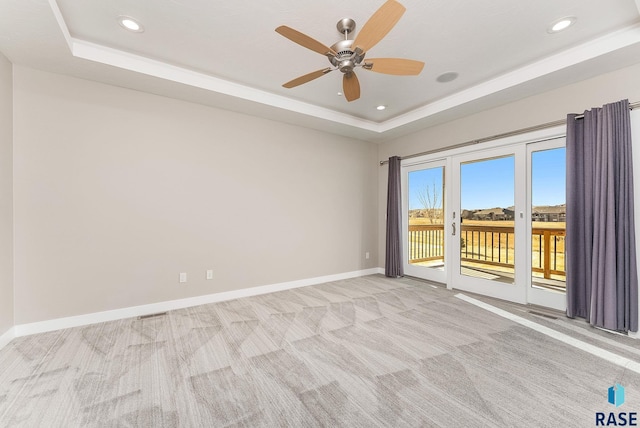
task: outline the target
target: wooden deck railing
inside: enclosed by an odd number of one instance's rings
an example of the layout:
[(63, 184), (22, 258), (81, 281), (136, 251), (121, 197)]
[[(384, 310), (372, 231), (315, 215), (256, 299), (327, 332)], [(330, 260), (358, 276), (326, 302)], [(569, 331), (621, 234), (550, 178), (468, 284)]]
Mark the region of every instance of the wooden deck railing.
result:
[(536, 272), (542, 272), (545, 278), (550, 278), (552, 274), (562, 276), (566, 276), (564, 260), (565, 260), (565, 255), (564, 238), (566, 234), (564, 229), (532, 228), (532, 236), (537, 239), (538, 247), (536, 250), (536, 239), (533, 239), (532, 251), (537, 255), (538, 265), (533, 264), (532, 270)]
[(409, 244), (409, 258), (411, 263), (416, 263), (435, 260), (444, 260), (444, 225), (440, 224), (432, 225), (410, 225), (408, 238)]
[[(460, 232), (461, 242), (461, 258), (462, 262), (478, 263), (506, 268), (514, 268), (514, 226), (487, 225), (463, 225)], [(532, 232), (532, 270), (543, 274), (544, 278), (550, 279), (552, 275), (565, 276), (564, 263), (564, 245), (565, 229), (533, 227)], [(409, 263), (417, 263), (438, 260), (444, 260), (444, 226), (440, 224), (431, 225), (410, 225), (408, 230), (409, 252)]]

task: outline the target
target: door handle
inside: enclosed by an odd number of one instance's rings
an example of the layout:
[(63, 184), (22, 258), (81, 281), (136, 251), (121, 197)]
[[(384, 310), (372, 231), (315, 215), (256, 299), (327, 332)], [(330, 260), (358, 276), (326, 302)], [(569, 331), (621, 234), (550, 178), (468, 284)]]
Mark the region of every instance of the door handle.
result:
[(452, 236), (455, 236), (456, 234), (456, 227), (455, 223), (452, 223)]

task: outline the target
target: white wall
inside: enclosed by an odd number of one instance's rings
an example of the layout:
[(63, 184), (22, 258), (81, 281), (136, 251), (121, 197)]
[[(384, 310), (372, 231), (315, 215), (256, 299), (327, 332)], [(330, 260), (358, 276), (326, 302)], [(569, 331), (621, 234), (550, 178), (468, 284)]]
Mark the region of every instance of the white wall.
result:
[[(579, 113), (591, 108), (628, 98), (630, 102), (640, 102), (640, 86), (637, 81), (640, 74), (640, 65), (636, 65), (534, 96), (457, 120), (433, 127), (379, 145), (379, 160), (385, 160), (394, 155), (404, 156), (426, 151), (439, 149), (469, 141), (554, 121), (564, 119), (568, 113)], [(387, 169), (386, 165), (379, 168), (379, 252), (379, 265), (384, 267), (385, 255), (384, 247), (385, 239)], [(635, 142), (640, 151), (640, 141)], [(640, 177), (640, 171), (636, 170), (636, 176)], [(640, 183), (639, 177), (635, 183)]]
[[(377, 265), (377, 145), (240, 114), (17, 66), (14, 70), (15, 325), (294, 280), (372, 268)], [(188, 272), (188, 283), (178, 284), (178, 272)], [(205, 280), (205, 270), (214, 269), (214, 280)], [(371, 251), (371, 259), (365, 261), (364, 252)]]
[[(384, 265), (384, 225), (386, 198), (386, 168), (376, 164), (394, 154), (406, 155), (563, 118), (567, 112), (582, 110), (624, 98), (640, 101), (640, 88), (636, 82), (640, 66), (631, 67), (409, 135), (378, 146), (369, 143), (148, 94), (15, 66), (13, 72), (14, 125), (13, 152), (15, 325), (343, 272)], [(11, 295), (11, 250), (0, 261), (8, 266), (0, 288), (0, 334), (14, 324), (9, 302)], [(0, 90), (11, 92), (11, 65), (5, 60), (0, 68)], [(11, 217), (0, 216), (0, 230), (11, 233)], [(3, 97), (0, 121), (7, 121), (11, 106)], [(10, 192), (3, 202), (11, 201), (11, 185), (1, 184), (0, 192)], [(178, 272), (188, 272), (188, 284), (178, 284)], [(3, 137), (0, 149), (11, 154), (11, 132), (7, 145)], [(204, 280), (205, 269), (214, 269), (214, 281)], [(0, 174), (5, 183), (10, 164)], [(364, 251), (371, 251), (371, 260), (364, 260)]]
[(13, 127), (13, 113), (12, 64), (0, 53), (0, 337), (14, 326), (13, 298), (13, 198), (12, 191), (13, 185), (12, 162)]

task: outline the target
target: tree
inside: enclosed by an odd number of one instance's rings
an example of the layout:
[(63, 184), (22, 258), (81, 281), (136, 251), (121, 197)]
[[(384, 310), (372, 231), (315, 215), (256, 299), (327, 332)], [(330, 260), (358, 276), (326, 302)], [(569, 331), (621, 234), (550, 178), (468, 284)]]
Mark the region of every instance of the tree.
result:
[(417, 196), (419, 201), (423, 205), (426, 212), (426, 215), (432, 225), (437, 221), (442, 224), (443, 217), (441, 190), (439, 191), (434, 181), (431, 187), (428, 185), (419, 191)]

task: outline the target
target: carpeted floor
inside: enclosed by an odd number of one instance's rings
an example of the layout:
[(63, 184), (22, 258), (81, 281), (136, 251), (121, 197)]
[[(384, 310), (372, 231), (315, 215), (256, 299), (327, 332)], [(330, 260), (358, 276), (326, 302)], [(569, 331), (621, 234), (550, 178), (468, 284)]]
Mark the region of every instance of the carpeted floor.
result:
[[(325, 426), (372, 427), (376, 426), (511, 427), (595, 427), (595, 412), (640, 411), (640, 375), (455, 298), (454, 292), (411, 279), (390, 279), (376, 275), (169, 312), (163, 316), (146, 319), (128, 319), (15, 339), (0, 352), (0, 427), (302, 427)], [(550, 320), (524, 313), (522, 315), (638, 361), (640, 352), (633, 340), (595, 332), (573, 321)], [(626, 389), (626, 403), (618, 409), (607, 402), (607, 388), (619, 381)]]

